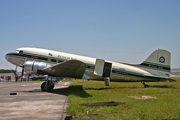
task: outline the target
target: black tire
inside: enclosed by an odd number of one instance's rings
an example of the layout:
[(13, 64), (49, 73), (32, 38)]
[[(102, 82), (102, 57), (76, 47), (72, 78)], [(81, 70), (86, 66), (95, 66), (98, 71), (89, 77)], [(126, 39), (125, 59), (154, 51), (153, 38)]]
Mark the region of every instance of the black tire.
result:
[(146, 88), (150, 86), (148, 85), (143, 86)]
[[(44, 91), (49, 92), (50, 91), (54, 88), (54, 84), (50, 85), (52, 86), (46, 87), (45, 88), (46, 82), (43, 82), (41, 85), (41, 90)], [(49, 82), (48, 84), (50, 84)]]

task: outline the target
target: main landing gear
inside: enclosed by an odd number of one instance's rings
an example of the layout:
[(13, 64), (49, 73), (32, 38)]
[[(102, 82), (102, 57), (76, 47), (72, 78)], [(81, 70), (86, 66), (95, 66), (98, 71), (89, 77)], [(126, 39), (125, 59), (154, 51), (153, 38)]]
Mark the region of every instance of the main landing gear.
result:
[(52, 80), (52, 76), (50, 81), (48, 78), (47, 81), (42, 83), (41, 86), (41, 90), (47, 92), (51, 91), (54, 87), (57, 82), (58, 84), (59, 78), (55, 79), (57, 80)]
[(48, 80), (48, 81), (42, 83), (41, 86), (41, 90), (44, 91), (48, 92), (51, 91), (54, 87), (54, 83), (53, 82)]
[(145, 88), (150, 86), (144, 83), (146, 82), (142, 81), (140, 82), (144, 85), (144, 89)]

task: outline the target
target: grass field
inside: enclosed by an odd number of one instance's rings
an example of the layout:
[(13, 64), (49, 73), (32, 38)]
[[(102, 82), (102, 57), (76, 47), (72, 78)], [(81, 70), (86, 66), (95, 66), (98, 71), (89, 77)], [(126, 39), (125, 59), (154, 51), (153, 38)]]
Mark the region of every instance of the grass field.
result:
[(33, 82), (31, 83), (38, 82), (43, 82), (45, 81), (37, 80), (32, 80), (28, 81), (17, 81), (14, 83), (24, 83)]
[[(150, 87), (145, 89), (142, 84), (137, 82), (111, 82), (111, 85), (109, 87), (105, 86), (103, 81), (72, 80), (72, 82), (69, 88), (68, 95), (68, 100), (69, 106), (67, 109), (68, 114), (73, 116), (73, 119), (82, 120), (92, 119), (103, 120), (124, 120), (128, 119), (133, 120), (133, 119), (138, 120), (149, 120), (154, 119), (158, 120), (169, 119), (167, 120), (174, 119), (180, 119), (180, 80), (177, 80), (177, 82), (161, 82), (147, 83)], [(78, 105), (81, 103), (105, 102), (110, 102), (108, 101), (125, 102), (125, 104), (121, 104), (117, 106), (106, 106), (90, 107)], [(88, 110), (88, 115), (87, 113)]]

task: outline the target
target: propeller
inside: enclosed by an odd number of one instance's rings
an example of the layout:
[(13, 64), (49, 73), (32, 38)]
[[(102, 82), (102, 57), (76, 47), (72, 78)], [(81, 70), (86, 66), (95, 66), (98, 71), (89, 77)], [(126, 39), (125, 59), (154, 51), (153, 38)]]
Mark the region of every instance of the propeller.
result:
[(28, 76), (28, 80), (29, 82), (30, 75), (29, 73)]
[(17, 73), (17, 64), (15, 70)]
[(22, 67), (22, 71), (21, 78), (21, 82), (23, 80), (24, 70), (24, 64), (26, 61), (27, 61), (27, 57), (24, 62), (23, 64), (22, 62), (22, 65), (19, 66)]
[(23, 80), (24, 70), (24, 66), (23, 64), (22, 68), (21, 81)]
[(18, 81), (17, 69), (17, 65), (14, 71), (13, 69), (13, 72), (15, 76), (15, 81)]

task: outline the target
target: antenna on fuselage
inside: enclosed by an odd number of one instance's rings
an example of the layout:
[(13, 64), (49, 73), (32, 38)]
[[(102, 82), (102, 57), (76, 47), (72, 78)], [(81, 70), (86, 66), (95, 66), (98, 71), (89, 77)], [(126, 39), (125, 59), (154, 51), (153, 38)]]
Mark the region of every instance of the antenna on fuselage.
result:
[(28, 48), (29, 48), (34, 45), (29, 45)]

